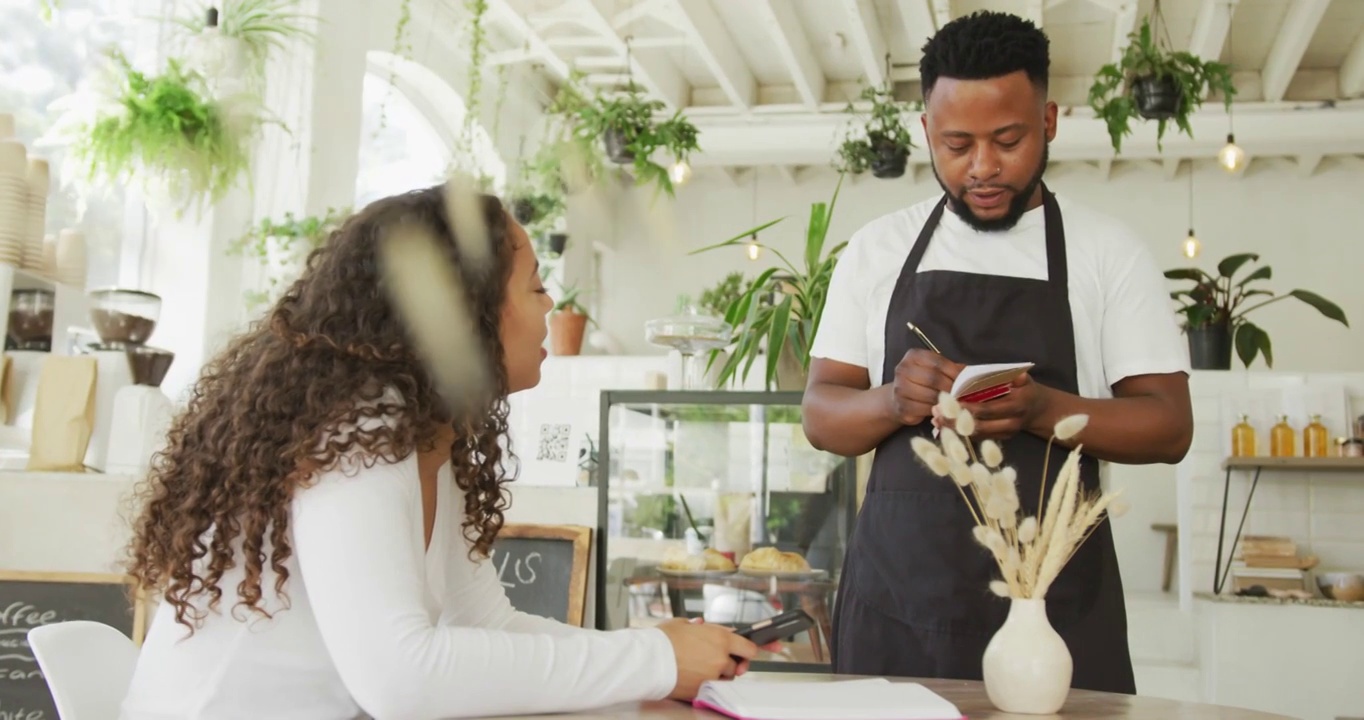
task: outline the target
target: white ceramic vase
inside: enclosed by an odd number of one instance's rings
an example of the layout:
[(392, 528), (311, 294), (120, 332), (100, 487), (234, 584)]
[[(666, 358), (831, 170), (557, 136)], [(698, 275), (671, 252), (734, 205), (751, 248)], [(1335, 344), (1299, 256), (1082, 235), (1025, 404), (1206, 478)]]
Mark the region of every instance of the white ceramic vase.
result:
[(1045, 599), (1011, 599), (1011, 606), (1006, 621), (993, 637), (985, 650), (982, 663), (984, 685), (990, 700), (999, 710), (1010, 713), (1050, 715), (1060, 710), (1069, 692), (1073, 669), (1072, 658), (1064, 641), (1051, 625), (1046, 614)]

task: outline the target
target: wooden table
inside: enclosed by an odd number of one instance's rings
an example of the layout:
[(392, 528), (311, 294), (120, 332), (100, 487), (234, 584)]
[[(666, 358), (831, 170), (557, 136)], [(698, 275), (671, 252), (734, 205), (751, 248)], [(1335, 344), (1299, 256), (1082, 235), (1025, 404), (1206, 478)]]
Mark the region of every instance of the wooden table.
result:
[[(1284, 716), (1242, 709), (1145, 697), (1072, 690), (1061, 712), (1055, 716), (1015, 715), (998, 711), (989, 702), (982, 683), (974, 681), (942, 680), (914, 680), (890, 678), (894, 681), (920, 682), (956, 705), (969, 720), (1043, 720), (1047, 718), (1070, 720), (1126, 719), (1131, 720), (1290, 720)], [(607, 720), (712, 720), (725, 717), (713, 712), (696, 709), (688, 704), (672, 701), (627, 704), (599, 710), (539, 717), (571, 718)], [(754, 673), (745, 676), (770, 680), (823, 681), (854, 679), (854, 676), (788, 673)], [(528, 715), (519, 720), (528, 720)]]

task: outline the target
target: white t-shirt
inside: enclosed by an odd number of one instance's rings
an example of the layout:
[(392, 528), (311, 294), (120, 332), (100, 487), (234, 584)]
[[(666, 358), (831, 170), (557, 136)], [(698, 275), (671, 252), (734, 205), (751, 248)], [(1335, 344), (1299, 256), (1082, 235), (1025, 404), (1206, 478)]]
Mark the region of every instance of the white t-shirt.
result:
[(583, 629), (514, 611), (490, 562), (471, 562), (461, 526), (463, 503), (447, 462), (439, 471), (437, 512), (429, 548), (425, 550), (420, 484), (416, 454), (399, 463), (323, 474), (316, 484), (295, 494), (289, 527), (294, 553), (286, 562), (290, 575), (286, 587), (293, 606), (284, 610), (271, 591), (276, 576), (267, 570), (262, 584), (273, 620), (233, 608), (236, 585), (244, 578), (240, 565), (224, 575), (221, 607), (189, 639), (167, 603), (161, 603), (147, 636), (121, 717), (125, 720), (344, 720), (367, 718), (417, 720), (582, 710), (615, 703), (665, 698), (676, 682), (676, 664), (669, 639), (657, 628), (605, 632)]
[[(1139, 235), (1116, 219), (1058, 196), (1065, 234), (1069, 294), (1075, 342), (1079, 395), (1092, 398), (1112, 397), (1111, 385), (1128, 376), (1189, 371), (1188, 348), (1176, 321), (1162, 273)], [(835, 268), (820, 325), (810, 355), (868, 368), (870, 387), (881, 386), (887, 312), (894, 286), (922, 227), (941, 196), (937, 196), (870, 222), (852, 237)], [(917, 271), (943, 270), (1037, 279), (1048, 278), (1043, 206), (1028, 211), (1010, 231), (980, 232), (972, 228), (946, 207)]]

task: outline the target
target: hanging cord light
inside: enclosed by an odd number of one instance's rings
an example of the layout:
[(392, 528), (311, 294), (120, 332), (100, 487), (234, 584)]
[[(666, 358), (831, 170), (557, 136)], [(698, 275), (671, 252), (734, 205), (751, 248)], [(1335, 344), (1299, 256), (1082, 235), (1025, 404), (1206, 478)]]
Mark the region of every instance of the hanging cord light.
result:
[(1188, 234), (1182, 244), (1182, 251), (1185, 257), (1192, 259), (1197, 257), (1201, 251), (1201, 242), (1196, 236), (1193, 228), (1194, 222), (1194, 161), (1190, 160), (1188, 188), (1188, 204), (1189, 227)]
[[(1228, 114), (1229, 130), (1226, 144), (1218, 153), (1217, 158), (1220, 165), (1229, 172), (1235, 172), (1241, 169), (1246, 161), (1245, 151), (1236, 144), (1234, 132), (1234, 97), (1228, 102)], [(1234, 4), (1228, 3), (1228, 24), (1227, 39), (1229, 72), (1234, 61), (1233, 48), (1233, 35), (1231, 21)]]

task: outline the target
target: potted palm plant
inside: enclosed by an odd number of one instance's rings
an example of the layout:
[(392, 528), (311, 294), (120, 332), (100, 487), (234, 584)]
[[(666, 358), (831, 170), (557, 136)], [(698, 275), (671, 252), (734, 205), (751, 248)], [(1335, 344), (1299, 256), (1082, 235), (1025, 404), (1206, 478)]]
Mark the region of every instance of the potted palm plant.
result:
[(1314, 308), (1324, 316), (1348, 327), (1348, 321), (1341, 307), (1315, 293), (1299, 288), (1278, 296), (1272, 291), (1253, 286), (1256, 282), (1271, 279), (1271, 266), (1261, 266), (1237, 280), (1236, 274), (1246, 263), (1260, 260), (1257, 254), (1244, 253), (1228, 256), (1218, 263), (1216, 277), (1196, 268), (1171, 269), (1164, 273), (1166, 278), (1193, 282), (1193, 287), (1172, 291), (1170, 296), (1181, 304), (1177, 311), (1183, 318), (1183, 325), (1188, 338), (1192, 368), (1226, 370), (1231, 368), (1232, 348), (1247, 368), (1262, 353), (1267, 366), (1273, 366), (1272, 344), (1267, 331), (1245, 319), (1248, 314), (1258, 309), (1287, 298), (1294, 298)]
[[(1188, 52), (1171, 50), (1167, 32), (1162, 40), (1153, 33), (1151, 18), (1147, 16), (1136, 31), (1128, 36), (1129, 42), (1119, 59), (1100, 68), (1089, 91), (1089, 104), (1099, 118), (1105, 121), (1116, 154), (1121, 151), (1122, 137), (1131, 134), (1131, 120), (1135, 118), (1157, 121), (1157, 142), (1159, 148), (1169, 123), (1173, 122), (1182, 133), (1193, 136), (1188, 116), (1202, 105), (1205, 97), (1212, 91), (1218, 92), (1228, 109), (1236, 92), (1229, 66), (1212, 60), (1204, 60)], [(1154, 15), (1163, 29), (1164, 23), (1157, 4)]]
[[(906, 116), (911, 109), (910, 105), (896, 101), (889, 87), (881, 88), (867, 86), (858, 98), (871, 104), (869, 119), (859, 129), (852, 129), (840, 147), (838, 170), (858, 174), (870, 169), (875, 177), (882, 179), (898, 178), (904, 175), (911, 149), (915, 147)], [(846, 110), (850, 114), (859, 114), (851, 102)]]
[[(763, 244), (781, 263), (758, 274), (726, 308), (725, 321), (735, 328), (735, 344), (719, 373), (718, 383), (723, 386), (736, 377), (746, 378), (757, 359), (765, 353), (765, 388), (784, 390), (803, 389), (808, 372), (811, 345), (818, 331), (830, 281), (839, 256), (847, 242), (842, 242), (825, 252), (827, 233), (843, 178), (842, 174), (829, 203), (815, 203), (811, 206), (801, 266), (793, 263), (778, 250)], [(781, 222), (783, 217), (739, 234), (725, 241), (691, 252), (696, 254), (725, 247), (746, 246), (754, 235)]]

